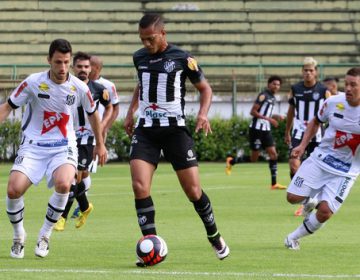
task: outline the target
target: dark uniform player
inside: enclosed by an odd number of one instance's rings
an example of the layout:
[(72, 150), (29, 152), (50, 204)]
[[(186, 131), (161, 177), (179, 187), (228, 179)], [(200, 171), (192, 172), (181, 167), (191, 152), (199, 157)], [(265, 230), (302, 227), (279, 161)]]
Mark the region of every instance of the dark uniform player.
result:
[[(269, 166), (271, 174), (271, 189), (285, 189), (286, 187), (278, 183), (277, 182), (277, 154), (273, 138), (271, 132), (271, 125), (278, 128), (278, 120), (284, 119), (279, 115), (274, 115), (272, 114), (276, 101), (274, 94), (279, 91), (282, 81), (280, 77), (276, 76), (271, 76), (268, 80), (268, 84), (266, 89), (260, 93), (255, 101), (250, 113), (253, 117), (249, 127), (249, 139), (251, 151), (251, 155), (250, 159), (252, 163), (258, 160), (261, 148), (265, 149), (269, 156)], [(239, 159), (228, 157), (226, 161), (226, 174), (230, 176), (233, 165), (239, 162)]]
[[(331, 95), (331, 94), (324, 85), (317, 81), (317, 61), (310, 57), (305, 58), (302, 71), (304, 80), (292, 86), (289, 95), (289, 107), (287, 115), (287, 119), (285, 135), (285, 141), (289, 146), (289, 155), (291, 154), (292, 149), (296, 147), (300, 144), (307, 126), (308, 122), (310, 122), (317, 113), (326, 98)], [(290, 177), (292, 178), (298, 169), (303, 159), (309, 156), (314, 149), (319, 145), (322, 135), (322, 131), (320, 127), (315, 136), (306, 148), (306, 152), (302, 158), (296, 158), (289, 156)], [(301, 215), (301, 209), (298, 209), (295, 213), (296, 216)], [(290, 134), (291, 127), (293, 132)]]
[[(93, 209), (93, 205), (88, 200), (86, 194), (87, 188), (83, 180), (84, 178), (88, 176), (88, 168), (93, 159), (93, 153), (95, 141), (95, 138), (84, 109), (82, 106), (77, 108), (77, 113), (74, 117), (74, 123), (77, 141), (78, 154), (77, 181), (76, 185), (72, 185), (68, 201), (62, 216), (54, 227), (55, 230), (60, 231), (64, 230), (67, 217), (73, 203), (75, 198), (79, 204), (80, 214), (76, 223), (76, 228), (79, 228), (85, 224), (87, 217)], [(110, 119), (112, 107), (110, 103), (109, 93), (104, 86), (89, 79), (89, 74), (91, 70), (90, 63), (90, 55), (82, 52), (79, 52), (75, 54), (73, 61), (73, 67), (75, 75), (81, 80), (87, 83), (96, 106), (97, 109), (100, 102), (105, 108), (105, 113), (101, 123), (103, 123)]]
[[(158, 14), (147, 14), (139, 21), (139, 35), (145, 48), (139, 50), (133, 55), (134, 64), (138, 73), (139, 84), (134, 91), (134, 95), (127, 114), (124, 125), (127, 132), (132, 138), (130, 157), (130, 165), (135, 202), (139, 225), (143, 235), (156, 234), (154, 205), (150, 193), (152, 177), (159, 161), (161, 149), (166, 159), (171, 162), (184, 191), (202, 220), (206, 229), (208, 238), (218, 258), (223, 259), (229, 255), (229, 249), (217, 229), (210, 200), (200, 187), (198, 165), (191, 135), (185, 126), (184, 108), (185, 104), (185, 81), (188, 77), (200, 93), (200, 108), (197, 118), (196, 131), (202, 129), (207, 133), (212, 131), (207, 116), (211, 101), (212, 91), (195, 59), (177, 47), (167, 43), (163, 20)], [(133, 116), (137, 108), (139, 116), (133, 133)]]

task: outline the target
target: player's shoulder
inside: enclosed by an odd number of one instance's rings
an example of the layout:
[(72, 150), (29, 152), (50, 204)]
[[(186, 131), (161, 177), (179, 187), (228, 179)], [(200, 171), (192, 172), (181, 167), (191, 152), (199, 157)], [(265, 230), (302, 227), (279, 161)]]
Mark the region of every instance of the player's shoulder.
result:
[(46, 80), (50, 80), (49, 75), (49, 71), (42, 71), (44, 72), (39, 72), (30, 74), (25, 80), (29, 83), (35, 83), (42, 82), (46, 82)]
[(88, 84), (89, 88), (91, 87), (95, 89), (95, 90), (102, 91), (105, 89), (106, 89), (104, 85), (102, 83), (90, 80)]
[(149, 55), (149, 53), (147, 49), (146, 48), (142, 48), (134, 52), (133, 57), (134, 61), (138, 60)]
[(103, 77), (100, 77), (99, 79), (94, 82), (97, 82), (103, 85), (107, 88), (111, 87), (115, 87), (115, 84), (111, 81)]

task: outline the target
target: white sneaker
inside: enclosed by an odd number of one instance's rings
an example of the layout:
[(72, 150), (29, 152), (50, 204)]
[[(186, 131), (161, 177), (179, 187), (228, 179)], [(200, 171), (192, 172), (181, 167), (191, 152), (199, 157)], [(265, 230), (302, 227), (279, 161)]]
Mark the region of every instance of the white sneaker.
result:
[(284, 242), (285, 247), (291, 250), (300, 250), (300, 245), (299, 240), (295, 239), (291, 239), (287, 236)]
[(221, 236), (218, 241), (212, 242), (212, 248), (213, 248), (218, 259), (222, 260), (227, 257), (230, 253), (230, 249), (229, 248), (226, 244), (223, 238)]
[(313, 211), (318, 204), (318, 200), (313, 198), (309, 198), (309, 200), (308, 202), (304, 204), (304, 206), (302, 210), (302, 216), (306, 217), (305, 218), (309, 216), (312, 211)]
[(10, 255), (13, 258), (17, 258), (19, 259), (24, 258), (24, 245), (26, 237), (26, 232), (23, 237), (18, 238), (14, 238), (13, 240), (13, 244), (11, 248)]
[(43, 258), (47, 256), (49, 252), (49, 239), (43, 236), (38, 242), (35, 248), (35, 255)]

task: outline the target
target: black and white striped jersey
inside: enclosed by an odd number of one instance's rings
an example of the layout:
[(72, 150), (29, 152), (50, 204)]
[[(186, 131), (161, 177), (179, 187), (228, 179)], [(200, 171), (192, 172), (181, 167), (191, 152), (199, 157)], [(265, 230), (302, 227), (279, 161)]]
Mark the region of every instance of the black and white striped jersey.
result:
[[(327, 89), (322, 83), (318, 82), (312, 87), (305, 87), (304, 82), (302, 81), (291, 87), (292, 95), (289, 99), (289, 104), (295, 106), (295, 113), (292, 133), (292, 137), (296, 139), (302, 139), (308, 123), (315, 117), (318, 111), (321, 107), (323, 103), (326, 98), (326, 93)], [(321, 129), (320, 127), (317, 133), (313, 140), (313, 141), (320, 142), (321, 140)]]
[(193, 84), (200, 82), (204, 77), (202, 70), (197, 64), (196, 60), (188, 53), (173, 45), (169, 45), (162, 53), (150, 54), (144, 47), (133, 54), (133, 61), (138, 73), (139, 91), (139, 104), (138, 113), (139, 117), (135, 127), (185, 126), (185, 115), (184, 110), (185, 102), (184, 98), (186, 93), (185, 82), (188, 77)]
[[(258, 108), (258, 113), (262, 115), (270, 118), (272, 115), (273, 109), (276, 102), (276, 100), (273, 94), (270, 90), (266, 89), (258, 95), (255, 101), (256, 104), (260, 105), (259, 110)], [(263, 131), (270, 131), (271, 129), (271, 125), (269, 121), (264, 119), (253, 117), (253, 118), (249, 126), (250, 128)]]

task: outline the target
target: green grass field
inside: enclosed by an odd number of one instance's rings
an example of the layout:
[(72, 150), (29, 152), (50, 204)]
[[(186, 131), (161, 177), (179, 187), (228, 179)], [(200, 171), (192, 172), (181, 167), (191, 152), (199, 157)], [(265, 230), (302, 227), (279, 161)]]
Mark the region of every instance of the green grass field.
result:
[[(223, 163), (200, 163), (202, 185), (212, 202), (218, 227), (231, 249), (230, 257), (222, 261), (217, 260), (205, 236), (205, 231), (199, 218), (183, 193), (169, 164), (160, 164), (153, 182), (152, 194), (156, 207), (156, 217), (158, 233), (166, 240), (170, 252), (165, 262), (157, 266), (143, 269), (135, 266), (135, 245), (141, 234), (137, 224), (128, 164), (111, 164), (99, 169), (98, 173), (92, 176), (92, 187), (89, 196), (95, 208), (86, 225), (80, 229), (75, 229), (74, 220), (69, 220), (64, 232), (54, 232), (50, 244), (50, 252), (47, 258), (41, 259), (34, 256), (34, 248), (38, 232), (44, 219), (46, 206), (52, 191), (47, 189), (44, 182), (37, 187), (31, 187), (25, 197), (25, 227), (28, 235), (25, 250), (25, 258), (21, 260), (11, 259), (9, 253), (12, 242), (12, 228), (7, 218), (5, 202), (7, 179), (10, 165), (0, 165), (1, 202), (0, 227), (0, 279), (280, 279), (322, 279), (335, 278), (339, 279), (360, 278), (360, 252), (359, 247), (360, 235), (359, 211), (360, 199), (359, 180), (355, 185), (350, 196), (339, 213), (330, 220), (326, 226), (314, 235), (302, 240), (300, 251), (291, 251), (284, 248), (283, 241), (286, 235), (302, 222), (301, 218), (292, 216), (296, 207), (288, 204), (285, 199), (285, 191), (269, 191), (269, 171), (266, 163), (235, 165), (232, 176), (225, 176)], [(287, 164), (279, 164), (279, 182), (285, 184), (289, 182)]]

